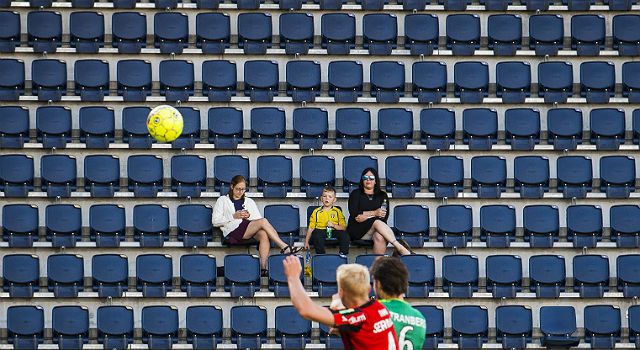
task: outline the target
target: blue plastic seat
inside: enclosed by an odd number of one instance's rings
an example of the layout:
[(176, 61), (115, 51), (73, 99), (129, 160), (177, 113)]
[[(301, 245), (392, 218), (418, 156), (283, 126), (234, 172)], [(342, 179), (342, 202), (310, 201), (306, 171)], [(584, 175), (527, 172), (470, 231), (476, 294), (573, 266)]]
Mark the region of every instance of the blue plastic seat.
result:
[(362, 96), (363, 86), (363, 68), (362, 63), (355, 61), (333, 61), (329, 63), (328, 73), (329, 95), (330, 96), (334, 97), (335, 102), (351, 103), (356, 102), (358, 97)]
[(140, 247), (162, 247), (165, 241), (169, 240), (169, 210), (166, 205), (152, 204), (141, 204), (135, 206), (133, 210), (133, 225), (134, 239), (140, 242)]
[(395, 103), (399, 102), (399, 98), (404, 96), (405, 74), (404, 62), (392, 61), (377, 61), (370, 64), (370, 93), (372, 97), (375, 97), (377, 102), (382, 103)]
[(392, 193), (393, 197), (400, 198), (414, 198), (416, 192), (420, 192), (421, 169), (420, 158), (413, 156), (389, 156), (385, 159), (386, 179), (386, 191)]
[(29, 142), (29, 111), (26, 107), (10, 106), (0, 106), (0, 147), (5, 148), (24, 148), (24, 143)]
[(287, 95), (292, 97), (293, 102), (315, 102), (315, 97), (320, 95), (321, 83), (321, 70), (320, 63), (316, 61), (289, 61), (286, 65), (286, 73)]
[(530, 64), (526, 62), (513, 61), (515, 62), (501, 62), (496, 65), (496, 93), (497, 97), (501, 97), (504, 103), (524, 103), (526, 97), (530, 97), (531, 87), (531, 77)]
[(618, 11), (627, 11), (631, 10), (632, 6), (633, 5), (637, 3), (637, 1), (635, 0), (605, 0), (604, 3), (605, 5), (609, 5), (609, 10)]
[(506, 161), (504, 157), (492, 156), (476, 156), (471, 159), (471, 167), (472, 191), (476, 192), (479, 198), (500, 198), (502, 192), (506, 192), (506, 180), (507, 176), (506, 169)]
[(21, 23), (19, 14), (17, 12), (9, 11), (0, 11), (0, 23), (4, 23), (1, 29), (0, 27), (0, 52), (8, 53), (14, 52), (16, 47), (20, 45), (20, 33)]
[(244, 49), (244, 54), (266, 54), (266, 50), (271, 47), (272, 29), (272, 19), (270, 14), (266, 13), (240, 13), (237, 18), (238, 40), (238, 44), (239, 48)]
[(477, 256), (459, 254), (457, 255), (447, 255), (442, 258), (442, 269), (443, 291), (449, 293), (449, 297), (454, 298), (471, 298), (474, 292), (478, 291), (478, 260)]
[(507, 144), (510, 144), (513, 150), (533, 150), (536, 144), (539, 144), (540, 140), (540, 113), (538, 109), (524, 108), (514, 108), (505, 110), (505, 140)]
[(110, 349), (114, 349), (123, 350), (128, 348), (129, 344), (133, 342), (134, 338), (134, 313), (132, 308), (128, 306), (102, 306), (98, 307), (96, 314), (97, 324), (97, 336), (98, 342)]
[(571, 46), (572, 50), (576, 50), (578, 56), (595, 56), (599, 55), (600, 50), (604, 49), (606, 33), (605, 26), (605, 18), (601, 15), (573, 15), (571, 18)]
[(120, 242), (124, 240), (126, 227), (125, 212), (124, 206), (120, 205), (106, 204), (98, 204), (90, 206), (89, 217), (89, 222), (90, 236), (91, 240), (96, 242), (96, 247), (115, 247), (119, 246)]
[(515, 298), (517, 293), (522, 291), (522, 260), (520, 256), (507, 254), (508, 255), (492, 255), (487, 257), (485, 266), (487, 283), (486, 284), (487, 292), (490, 292), (494, 298)]
[(518, 349), (525, 349), (527, 344), (531, 343), (533, 330), (532, 311), (530, 307), (517, 305), (501, 305), (496, 308), (495, 318), (496, 326), (496, 339), (498, 343), (501, 343), (503, 348)]
[(530, 39), (529, 44), (529, 48), (535, 51), (536, 55), (541, 56), (553, 56), (557, 55), (559, 50), (563, 49), (564, 25), (562, 16), (558, 15), (552, 15), (541, 14), (530, 16), (529, 21), (529, 35)]
[(488, 66), (486, 62), (459, 62), (454, 65), (454, 92), (455, 96), (460, 98), (460, 103), (482, 103), (484, 97), (488, 96), (489, 77), (488, 72)]
[(252, 305), (245, 305), (241, 306), (233, 306), (230, 311), (230, 317), (231, 339), (232, 343), (237, 344), (238, 348), (260, 348), (262, 344), (267, 342), (267, 310), (263, 307)]
[(442, 62), (423, 62), (415, 62), (412, 67), (412, 95), (418, 98), (419, 103), (440, 103), (442, 98), (446, 97), (447, 83), (447, 79), (446, 64)]
[(252, 109), (251, 110), (251, 141), (257, 144), (257, 149), (278, 149), (285, 139), (286, 123), (286, 118), (284, 109), (275, 107), (257, 107)]
[(426, 331), (425, 337), (425, 341), (423, 345), (423, 349), (437, 349), (439, 344), (444, 342), (444, 331), (445, 327), (444, 318), (444, 311), (441, 306), (427, 305), (415, 305), (414, 308), (421, 312), (425, 318), (429, 320), (429, 326)]
[(597, 109), (592, 109), (590, 113), (590, 125), (591, 133), (590, 140), (592, 144), (595, 144), (598, 150), (618, 150), (620, 145), (625, 143), (625, 114), (622, 109), (606, 108), (599, 108)]
[(464, 11), (466, 10), (466, 6), (471, 4), (471, 1), (467, 0), (438, 0), (437, 4), (440, 5), (444, 5), (444, 9), (447, 11)]
[[(161, 12), (154, 15), (154, 46), (160, 49), (160, 52), (166, 54), (179, 54), (183, 52), (183, 49), (188, 47), (188, 38), (189, 34), (188, 25), (188, 18), (186, 14), (174, 12)], [(160, 1), (156, 1), (156, 5), (162, 2)]]
[(119, 53), (135, 54), (140, 53), (141, 49), (146, 47), (146, 38), (147, 34), (146, 19), (146, 14), (135, 12), (115, 12), (112, 17), (112, 46), (118, 49)]
[(466, 205), (442, 205), (437, 208), (437, 240), (443, 242), (443, 247), (466, 247), (467, 243), (472, 240), (472, 210), (470, 206)]
[(9, 154), (0, 156), (0, 190), (4, 192), (4, 197), (27, 197), (29, 192), (34, 189), (34, 163), (32, 157), (20, 154)]
[(554, 242), (559, 240), (559, 214), (557, 206), (543, 205), (530, 205), (523, 208), (523, 217), (524, 239), (530, 243), (531, 247), (552, 247)]
[(44, 155), (41, 158), (40, 170), (41, 168), (41, 187), (43, 192), (46, 192), (48, 197), (70, 197), (72, 191), (76, 191), (76, 161), (74, 157), (63, 155)]
[(137, 256), (136, 261), (136, 290), (143, 293), (143, 297), (166, 297), (166, 293), (172, 290), (172, 259), (170, 255), (154, 254), (142, 254)]
[(129, 191), (134, 192), (134, 196), (139, 197), (157, 197), (157, 192), (162, 190), (163, 170), (162, 160), (160, 157), (149, 155), (133, 155), (128, 158), (127, 164), (128, 174), (128, 187)]
[(634, 62), (625, 62), (622, 66), (622, 82), (623, 96), (627, 97), (630, 103), (638, 103), (640, 100), (640, 63)]
[(600, 191), (606, 193), (608, 198), (628, 198), (631, 192), (635, 192), (635, 180), (636, 176), (635, 165), (635, 158), (628, 156), (605, 156), (600, 158)]
[(287, 244), (292, 245), (300, 239), (299, 230), (300, 232), (299, 211), (298, 206), (286, 204), (272, 204), (264, 207), (264, 216), (272, 225), (282, 240)]
[(32, 94), (38, 97), (38, 101), (60, 101), (63, 95), (66, 95), (67, 71), (66, 64), (64, 61), (53, 59), (38, 59), (32, 61), (31, 71), (32, 87)]
[(360, 150), (364, 149), (365, 145), (370, 142), (371, 124), (371, 118), (369, 109), (357, 108), (338, 108), (335, 113), (336, 143), (340, 144), (343, 149), (353, 149)]
[(147, 344), (149, 349), (170, 349), (174, 343), (178, 343), (179, 325), (178, 309), (173, 306), (146, 306), (142, 308), (141, 318), (142, 332), (142, 341)]
[(310, 343), (311, 339), (311, 321), (304, 319), (300, 315), (292, 305), (282, 305), (275, 308), (275, 331), (276, 343), (281, 344), (282, 349), (304, 348), (306, 344)]
[(45, 11), (32, 11), (27, 14), (28, 45), (32, 47), (35, 53), (55, 53), (61, 45), (62, 39), (62, 21), (61, 14), (57, 12)]
[(566, 280), (565, 259), (562, 255), (536, 255), (529, 258), (529, 276), (530, 284), (529, 288), (531, 292), (535, 292), (537, 298), (558, 298), (561, 292), (564, 292)]
[(122, 134), (123, 142), (129, 144), (129, 148), (136, 149), (149, 149), (156, 140), (150, 136), (146, 123), (149, 114), (151, 110), (149, 107), (125, 107), (122, 111)]
[(635, 254), (619, 255), (616, 260), (616, 264), (617, 288), (619, 292), (622, 292), (625, 298), (636, 298), (640, 296), (640, 255)]
[(514, 191), (519, 192), (521, 198), (543, 198), (545, 192), (549, 192), (549, 161), (547, 157), (537, 156), (520, 156), (515, 158), (514, 163)]
[(609, 291), (609, 260), (607, 256), (603, 255), (581, 255), (573, 257), (573, 263), (574, 291), (580, 293), (581, 298), (602, 298), (605, 292)]
[(262, 192), (264, 197), (275, 198), (285, 198), (288, 192), (292, 191), (292, 159), (288, 156), (267, 155), (263, 156), (259, 156), (257, 162), (257, 175), (258, 183), (257, 190)]
[(208, 116), (209, 142), (214, 144), (218, 149), (236, 149), (238, 144), (242, 143), (243, 123), (243, 117), (241, 109), (230, 107), (215, 107), (209, 109)]
[(476, 14), (455, 14), (447, 16), (446, 21), (446, 48), (452, 50), (454, 56), (469, 56), (474, 54), (474, 52), (480, 48), (480, 17)]
[(294, 141), (300, 145), (300, 149), (322, 149), (323, 145), (327, 142), (328, 134), (328, 114), (326, 109), (322, 108), (308, 108), (304, 107), (294, 109), (293, 114), (293, 119)]
[(321, 10), (339, 10), (341, 9), (344, 2), (343, 0), (314, 0), (314, 3), (318, 3)]
[(516, 219), (515, 208), (511, 205), (486, 205), (481, 207), (480, 212), (480, 237), (482, 241), (486, 241), (487, 247), (509, 247), (510, 243), (511, 242), (515, 241), (516, 231)]
[(74, 66), (75, 92), (76, 95), (80, 95), (82, 101), (98, 102), (103, 101), (104, 97), (109, 95), (109, 65), (106, 61), (89, 59), (90, 60), (77, 60)]
[[(268, 290), (274, 292), (275, 297), (288, 297), (290, 296), (287, 277), (284, 272), (283, 260), (288, 256), (285, 254), (275, 254), (270, 256), (267, 262), (268, 272)], [(294, 222), (299, 230), (299, 217), (288, 219), (282, 221)], [(304, 275), (301, 272), (300, 278), (302, 283)], [(294, 215), (299, 215), (297, 206)], [(301, 256), (299, 256), (301, 265), (304, 264)], [(265, 214), (267, 211), (267, 207), (265, 207)]]
[(428, 159), (428, 190), (434, 192), (436, 198), (456, 198), (459, 192), (462, 192), (464, 185), (464, 173), (463, 158), (456, 156), (433, 156)]
[(7, 342), (12, 345), (14, 349), (37, 349), (39, 344), (44, 343), (44, 311), (41, 306), (23, 305), (15, 305), (7, 307), (6, 314)]
[(278, 64), (276, 61), (260, 60), (254, 61), (246, 61), (244, 67), (244, 82), (245, 86), (244, 91), (245, 96), (249, 96), (252, 102), (271, 102), (274, 96), (278, 96)]
[[(495, 55), (506, 56), (515, 56), (517, 51), (522, 48), (522, 19), (520, 15), (504, 14), (499, 14), (497, 15), (489, 15), (487, 22), (488, 48), (493, 50)], [(490, 5), (485, 4), (485, 8)], [(503, 3), (508, 4), (505, 0)]]
[(347, 263), (347, 257), (336, 255), (338, 254), (319, 254), (314, 256), (312, 263), (312, 289), (314, 292), (318, 292), (319, 297), (329, 297), (338, 292), (336, 276), (336, 269), (341, 265)]
[(557, 347), (561, 347), (565, 348), (579, 346), (580, 338), (572, 335), (577, 331), (575, 309), (571, 306), (544, 306), (540, 308), (540, 330), (542, 333), (541, 344), (550, 348)]
[(368, 49), (370, 55), (390, 55), (393, 49), (397, 48), (397, 17), (393, 14), (379, 14), (367, 14), (363, 16), (363, 45), (364, 49)]
[(196, 305), (194, 306), (189, 306), (186, 311), (186, 322), (187, 342), (193, 345), (193, 349), (212, 349), (222, 342), (223, 330), (223, 314), (222, 309), (218, 306)]
[(640, 25), (640, 16), (632, 14), (621, 14), (613, 17), (612, 29), (613, 43), (613, 49), (618, 51), (619, 55), (624, 56), (636, 56), (640, 54), (640, 33), (632, 29)]
[(242, 175), (245, 179), (249, 179), (250, 171), (248, 157), (236, 155), (219, 155), (214, 158), (214, 190), (223, 193), (227, 193), (229, 190), (231, 179), (236, 175)]
[[(11, 59), (0, 59), (0, 101), (15, 101), (19, 99), (20, 95), (23, 95), (25, 91), (25, 69), (23, 60)], [(0, 20), (2, 20), (2, 16), (0, 16)]]
[(232, 97), (236, 95), (237, 90), (236, 63), (224, 60), (203, 61), (202, 68), (202, 85), (203, 95), (208, 96), (209, 101), (214, 102), (228, 102)]
[(547, 115), (548, 142), (553, 145), (555, 150), (573, 150), (577, 149), (577, 145), (582, 143), (583, 120), (582, 111), (579, 109), (565, 108), (556, 108), (548, 110)]
[(245, 254), (227, 254), (224, 258), (224, 290), (231, 293), (231, 297), (253, 297), (254, 293), (260, 290), (260, 266), (257, 256)]
[(183, 102), (188, 101), (189, 97), (194, 94), (194, 70), (193, 63), (189, 61), (179, 60), (166, 60), (160, 62), (159, 66), (160, 76), (160, 94), (166, 97), (166, 101), (175, 102)]
[(580, 65), (580, 82), (581, 96), (586, 97), (587, 103), (608, 103), (610, 98), (614, 97), (615, 93), (615, 68), (612, 62), (585, 62)]
[(62, 298), (67, 297), (74, 298), (78, 298), (78, 293), (84, 290), (84, 265), (82, 256), (70, 254), (57, 254), (48, 256), (47, 263), (47, 268), (48, 288), (49, 292), (53, 292), (56, 298)]
[(323, 188), (328, 186), (335, 187), (335, 161), (334, 157), (328, 156), (301, 156), (299, 165), (300, 177), (300, 190), (306, 193), (307, 198), (319, 198), (322, 194)]
[(640, 206), (628, 204), (630, 205), (613, 205), (610, 209), (610, 240), (616, 242), (617, 247), (640, 247)]
[(76, 52), (81, 53), (98, 53), (99, 49), (105, 46), (105, 34), (104, 15), (98, 12), (82, 11), (77, 11), (70, 14), (69, 30), (70, 32), (70, 46), (76, 49)]
[(82, 228), (81, 209), (79, 205), (61, 204), (53, 204), (46, 207), (45, 212), (45, 222), (46, 236), (47, 240), (52, 242), (52, 247), (75, 247), (77, 241), (80, 241)]
[(565, 156), (557, 158), (557, 184), (558, 192), (562, 192), (565, 198), (585, 198), (588, 192), (591, 192), (592, 188), (592, 163), (591, 158), (582, 156)]
[(638, 348), (640, 340), (640, 306), (634, 305), (629, 308), (627, 313), (628, 315), (629, 341), (635, 344)]
[(39, 291), (39, 277), (40, 273), (39, 266), (39, 259), (37, 255), (19, 254), (5, 254), (2, 259), (3, 292), (9, 292), (9, 297), (14, 298), (24, 297), (29, 298), (33, 297), (33, 293)]
[(29, 247), (33, 246), (33, 242), (38, 239), (38, 230), (39, 224), (38, 207), (34, 205), (20, 204), (5, 204), (2, 209), (2, 232), (3, 240), (8, 242), (10, 247)]
[(562, 0), (562, 4), (567, 6), (569, 11), (588, 11), (590, 8), (590, 6), (595, 4), (595, 1), (591, 0)]
[(230, 19), (229, 15), (222, 13), (198, 13), (196, 17), (196, 47), (202, 49), (203, 54), (222, 54), (226, 49), (230, 47)]
[(396, 235), (405, 240), (412, 247), (419, 248), (423, 247), (425, 241), (429, 241), (429, 229), (430, 225), (429, 214), (429, 208), (425, 205), (396, 205), (393, 209), (393, 227)]
[(328, 13), (321, 16), (321, 47), (327, 50), (328, 55), (344, 55), (349, 54), (350, 50), (355, 48), (356, 30), (355, 26), (356, 24), (355, 16), (353, 14), (341, 13)]
[(427, 150), (448, 150), (451, 145), (455, 143), (455, 134), (456, 128), (455, 117), (455, 113), (452, 109), (438, 108), (430, 108), (424, 109), (420, 112), (420, 121), (421, 143), (426, 144)]
[(185, 247), (206, 247), (208, 242), (212, 240), (213, 232), (212, 219), (212, 208), (210, 205), (192, 204), (184, 204), (177, 207), (177, 219), (178, 239), (183, 241)]
[(180, 136), (171, 143), (171, 147), (174, 149), (186, 150), (187, 149), (194, 149), (196, 144), (200, 143), (201, 121), (200, 109), (191, 107), (177, 107), (178, 112), (182, 115), (183, 121), (183, 128)]
[(178, 197), (186, 198), (201, 197), (201, 192), (206, 191), (206, 161), (203, 156), (193, 155), (179, 155), (171, 157), (171, 190), (177, 192)]
[(42, 143), (43, 148), (66, 148), (66, 144), (71, 142), (71, 132), (72, 124), (71, 111), (68, 107), (50, 106), (45, 106), (43, 107), (39, 107), (36, 111), (36, 117), (37, 141)]
[(113, 3), (114, 8), (119, 9), (134, 9), (136, 5), (136, 0), (114, 0)]
[(490, 150), (493, 144), (497, 144), (498, 132), (498, 123), (497, 112), (495, 109), (481, 108), (468, 108), (463, 111), (463, 139), (464, 143), (469, 145), (469, 149), (474, 150)]
[[(409, 49), (412, 55), (432, 55), (434, 50), (438, 49), (439, 30), (438, 17), (432, 14), (410, 14), (405, 16), (404, 23), (405, 49)], [(403, 5), (412, 3), (412, 0), (403, 0)]]
[(89, 340), (89, 311), (87, 307), (83, 306), (57, 306), (52, 309), (52, 338), (53, 342), (63, 349), (68, 348), (72, 348), (81, 349)]
[(477, 349), (482, 348), (482, 344), (487, 343), (489, 330), (488, 321), (488, 310), (483, 306), (464, 305), (466, 306), (454, 306), (451, 311), (452, 325), (452, 340), (457, 344), (460, 349)]
[(216, 290), (217, 268), (215, 256), (203, 254), (189, 254), (180, 256), (180, 289), (187, 293), (187, 297), (209, 297), (210, 293)]
[(119, 191), (120, 173), (120, 163), (117, 157), (110, 155), (91, 155), (85, 157), (84, 162), (85, 182), (85, 191), (90, 192), (92, 197), (113, 197), (115, 192)]
[[(303, 54), (307, 54), (309, 49), (313, 48), (314, 28), (314, 18), (311, 14), (305, 13), (285, 13), (280, 16), (279, 21), (280, 47), (284, 49), (287, 55)], [(285, 1), (279, 0), (281, 5), (285, 3)]]
[[(117, 89), (118, 95), (122, 96), (124, 101), (141, 102), (145, 101), (147, 96), (151, 95), (152, 83), (151, 62), (140, 60), (120, 60), (117, 64)], [(146, 107), (127, 107), (130, 108), (148, 108)]]
[(385, 149), (394, 150), (406, 150), (408, 144), (412, 144), (413, 132), (413, 114), (410, 109), (396, 108), (386, 108), (378, 110), (378, 143), (383, 144)]
[(343, 158), (342, 167), (343, 189), (344, 193), (349, 193), (353, 190), (359, 187), (362, 172), (367, 168), (371, 167), (377, 170), (378, 168), (378, 162), (376, 157), (361, 155), (356, 155), (354, 156), (347, 156)]
[(128, 269), (129, 269), (127, 256), (115, 254), (99, 254), (92, 257), (92, 287), (93, 291), (98, 292), (98, 296), (102, 298), (109, 297), (122, 297), (124, 292), (128, 290)]
[(544, 98), (544, 103), (566, 103), (568, 97), (573, 96), (573, 78), (572, 65), (570, 62), (562, 61), (556, 62), (543, 62), (538, 65), (538, 95)]
[(587, 305), (584, 310), (585, 341), (591, 344), (591, 348), (615, 348), (617, 342), (621, 341), (621, 313), (619, 307), (608, 305)]
[(405, 264), (409, 273), (408, 282), (407, 297), (412, 297), (424, 298), (428, 297), (429, 293), (433, 292), (435, 284), (435, 261), (432, 255), (413, 254), (401, 257), (402, 262)]

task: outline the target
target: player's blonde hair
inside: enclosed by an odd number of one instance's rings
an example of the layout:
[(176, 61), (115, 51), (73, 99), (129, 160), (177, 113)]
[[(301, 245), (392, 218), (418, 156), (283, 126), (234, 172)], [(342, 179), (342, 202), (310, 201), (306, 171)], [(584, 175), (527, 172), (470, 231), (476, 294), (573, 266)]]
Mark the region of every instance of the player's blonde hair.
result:
[(358, 264), (344, 264), (339, 266), (336, 272), (336, 276), (338, 287), (354, 297), (368, 296), (370, 288), (370, 275), (368, 270), (365, 266)]

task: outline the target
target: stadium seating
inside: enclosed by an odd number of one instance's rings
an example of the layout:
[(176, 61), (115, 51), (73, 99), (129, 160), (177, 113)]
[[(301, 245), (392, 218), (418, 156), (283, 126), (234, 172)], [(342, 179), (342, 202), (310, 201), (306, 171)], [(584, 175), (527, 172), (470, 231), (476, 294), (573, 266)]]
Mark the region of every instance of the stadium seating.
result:
[[(196, 47), (202, 49), (203, 53), (210, 54), (219, 54), (224, 52), (224, 50), (230, 46), (230, 19), (228, 15), (221, 13), (199, 13), (196, 17)], [(203, 82), (205, 79), (203, 74), (203, 76)]]
[(98, 292), (99, 297), (122, 297), (124, 292), (128, 290), (128, 260), (126, 256), (111, 254), (102, 254), (93, 256), (92, 263), (92, 289)]
[(0, 72), (2, 73), (2, 77), (0, 81), (0, 100), (7, 101), (18, 100), (20, 95), (24, 94), (25, 88), (25, 69), (24, 64), (21, 60), (9, 59), (2, 59), (0, 62)]
[(79, 112), (80, 141), (85, 143), (87, 148), (105, 149), (108, 148), (109, 144), (115, 142), (115, 120), (114, 111), (112, 108), (104, 107), (82, 107)]
[(105, 24), (104, 15), (98, 12), (84, 11), (78, 11), (70, 13), (69, 20), (70, 45), (75, 48), (77, 53), (97, 53), (105, 44)]

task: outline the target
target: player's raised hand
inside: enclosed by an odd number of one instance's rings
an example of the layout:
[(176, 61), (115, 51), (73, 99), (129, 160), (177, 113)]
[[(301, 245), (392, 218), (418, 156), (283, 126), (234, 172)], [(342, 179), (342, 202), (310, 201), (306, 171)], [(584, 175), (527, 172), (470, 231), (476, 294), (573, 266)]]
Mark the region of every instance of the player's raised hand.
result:
[(288, 255), (283, 261), (284, 268), (284, 272), (287, 277), (299, 278), (300, 275), (302, 271), (302, 266), (301, 266), (299, 257), (298, 257), (294, 255)]

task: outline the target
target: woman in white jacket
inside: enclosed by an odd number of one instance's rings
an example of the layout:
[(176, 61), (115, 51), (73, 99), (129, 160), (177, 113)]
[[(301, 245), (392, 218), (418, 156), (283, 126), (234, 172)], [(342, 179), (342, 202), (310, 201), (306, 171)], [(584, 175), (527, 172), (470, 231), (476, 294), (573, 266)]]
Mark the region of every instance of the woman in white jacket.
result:
[(217, 200), (213, 210), (213, 225), (217, 227), (221, 227), (224, 238), (231, 245), (243, 243), (251, 239), (258, 241), (258, 246), (261, 269), (265, 274), (270, 247), (270, 241), (272, 241), (281, 249), (281, 253), (295, 254), (302, 248), (290, 246), (280, 239), (277, 232), (269, 222), (268, 220), (262, 217), (255, 203), (251, 198), (245, 197), (245, 193), (247, 188), (247, 180), (241, 175), (236, 175), (231, 180), (229, 192), (227, 195), (221, 197)]

